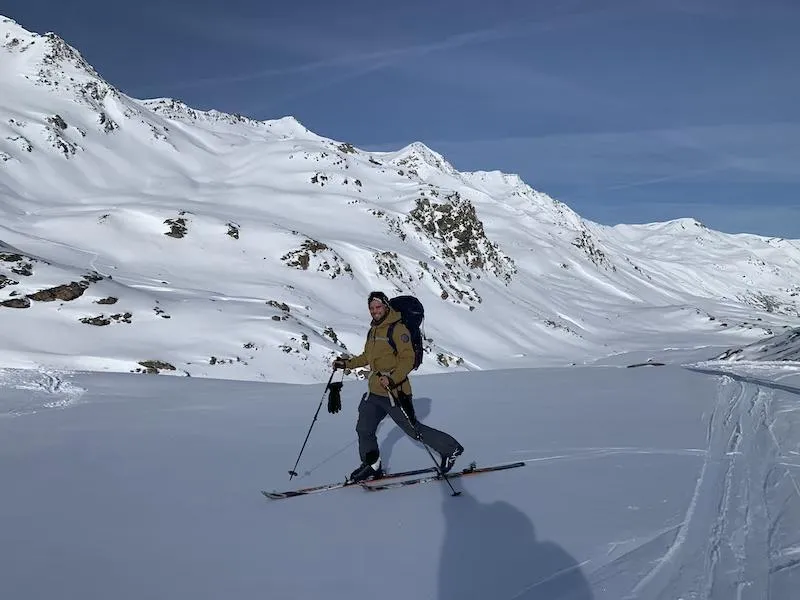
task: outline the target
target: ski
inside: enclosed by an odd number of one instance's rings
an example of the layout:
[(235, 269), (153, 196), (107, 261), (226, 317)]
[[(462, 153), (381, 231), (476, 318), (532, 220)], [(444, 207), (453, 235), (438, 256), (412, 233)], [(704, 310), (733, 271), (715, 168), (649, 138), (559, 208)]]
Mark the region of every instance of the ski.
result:
[[(261, 492), (267, 499), (276, 500), (314, 494), (351, 486), (356, 485), (357, 482), (341, 481), (343, 482), (332, 483), (281, 492), (273, 491), (272, 492), (263, 490)], [(437, 472), (437, 468), (433, 467), (425, 468), (386, 474), (382, 478), (373, 481), (383, 481), (387, 479), (395, 479), (403, 477), (408, 477)]]
[[(436, 481), (442, 481), (442, 476), (438, 473), (434, 475), (412, 479), (407, 479), (400, 481), (383, 482), (383, 480), (376, 480), (360, 482), (361, 487), (369, 491), (378, 491)], [(452, 472), (445, 475), (446, 479), (452, 479), (491, 472), (505, 470), (524, 466), (526, 462), (516, 462), (477, 468), (474, 463), (461, 471)]]

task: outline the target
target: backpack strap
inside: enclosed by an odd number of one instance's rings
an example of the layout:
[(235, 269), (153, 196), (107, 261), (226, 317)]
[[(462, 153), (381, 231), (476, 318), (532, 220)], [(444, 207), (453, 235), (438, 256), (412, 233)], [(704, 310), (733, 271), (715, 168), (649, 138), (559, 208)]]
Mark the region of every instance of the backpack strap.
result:
[(397, 347), (395, 342), (393, 338), (394, 329), (397, 321), (390, 323), (387, 332), (387, 340), (391, 347), (395, 355), (397, 354)]
[[(397, 324), (397, 320), (389, 325), (387, 332), (387, 340), (392, 348), (395, 355), (397, 355), (397, 347), (393, 337), (395, 325)], [(395, 388), (399, 388), (402, 384), (409, 380), (407, 376), (403, 380), (394, 383)]]

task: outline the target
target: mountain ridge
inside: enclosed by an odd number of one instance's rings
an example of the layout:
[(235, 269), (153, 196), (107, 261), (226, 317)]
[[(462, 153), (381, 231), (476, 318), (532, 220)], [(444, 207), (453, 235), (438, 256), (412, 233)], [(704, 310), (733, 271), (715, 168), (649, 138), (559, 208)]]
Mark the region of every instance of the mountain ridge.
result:
[(366, 294), (372, 289), (418, 294), (425, 302), (428, 355), (420, 372), (589, 362), (616, 353), (639, 349), (641, 332), (657, 332), (666, 344), (677, 343), (686, 332), (714, 347), (749, 343), (795, 325), (800, 314), (800, 242), (714, 232), (690, 217), (657, 224), (605, 226), (584, 219), (565, 204), (531, 187), (517, 175), (493, 171), (458, 172), (441, 154), (417, 141), (395, 151), (372, 152), (313, 133), (292, 116), (263, 121), (213, 110), (199, 111), (176, 99), (131, 99), (103, 79), (79, 53), (55, 34), (34, 35), (0, 16), (0, 72), (14, 73), (0, 82), (0, 238), (7, 248), (0, 257), (0, 325), (10, 334), (0, 345), (0, 364), (50, 364), (77, 369), (154, 370), (140, 363), (170, 365), (157, 371), (203, 376), (295, 381), (325, 380), (330, 359), (339, 352), (358, 352), (364, 340)]

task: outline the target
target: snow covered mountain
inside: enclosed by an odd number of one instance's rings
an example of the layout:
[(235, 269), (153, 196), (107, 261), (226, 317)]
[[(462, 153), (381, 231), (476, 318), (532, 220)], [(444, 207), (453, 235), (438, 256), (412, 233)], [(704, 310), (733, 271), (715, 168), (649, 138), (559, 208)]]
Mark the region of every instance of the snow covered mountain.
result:
[(800, 315), (800, 241), (714, 232), (691, 218), (644, 225), (603, 226), (589, 221), (512, 175), (496, 172), (460, 172), (433, 150), (417, 142), (394, 152), (370, 152), (312, 133), (291, 117), (267, 121), (191, 108), (174, 99), (131, 99), (103, 79), (76, 51), (55, 34), (37, 35), (0, 16), (0, 366), (174, 373), (208, 377), (300, 382), (326, 380), (333, 355), (360, 351), (367, 321), (366, 296), (373, 289), (418, 295), (426, 306), (427, 355), (421, 373), (592, 362), (612, 355), (661, 348), (712, 347), (722, 349), (758, 342), (797, 326)]

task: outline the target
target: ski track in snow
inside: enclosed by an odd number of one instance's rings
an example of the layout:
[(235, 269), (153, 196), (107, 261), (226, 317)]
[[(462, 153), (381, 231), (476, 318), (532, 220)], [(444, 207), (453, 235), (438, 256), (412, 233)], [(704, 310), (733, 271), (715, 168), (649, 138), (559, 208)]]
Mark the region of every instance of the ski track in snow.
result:
[[(777, 574), (800, 566), (800, 544), (781, 548), (781, 541), (792, 527), (789, 512), (797, 510), (800, 499), (800, 487), (791, 469), (800, 465), (782, 460), (781, 441), (775, 432), (774, 386), (760, 386), (753, 382), (725, 374), (720, 377), (717, 403), (709, 419), (705, 458), (694, 493), (682, 522), (655, 532), (650, 537), (617, 542), (610, 545), (607, 557), (595, 557), (591, 562), (592, 581), (597, 584), (634, 565), (654, 545), (673, 537), (662, 554), (625, 599), (685, 600), (770, 599), (772, 578)], [(660, 452), (652, 449), (616, 448), (585, 449), (583, 454), (541, 458), (548, 461), (558, 458), (588, 458), (620, 452)]]
[[(569, 454), (563, 454), (543, 456), (534, 458), (523, 458), (522, 461), (527, 463), (548, 462), (564, 460), (576, 460), (598, 458), (603, 458), (616, 455), (704, 455), (707, 450), (690, 448), (684, 449), (667, 449), (632, 447), (601, 447), (593, 448), (568, 448)], [(537, 453), (537, 450), (519, 450), (511, 453), (514, 454), (528, 454)]]

